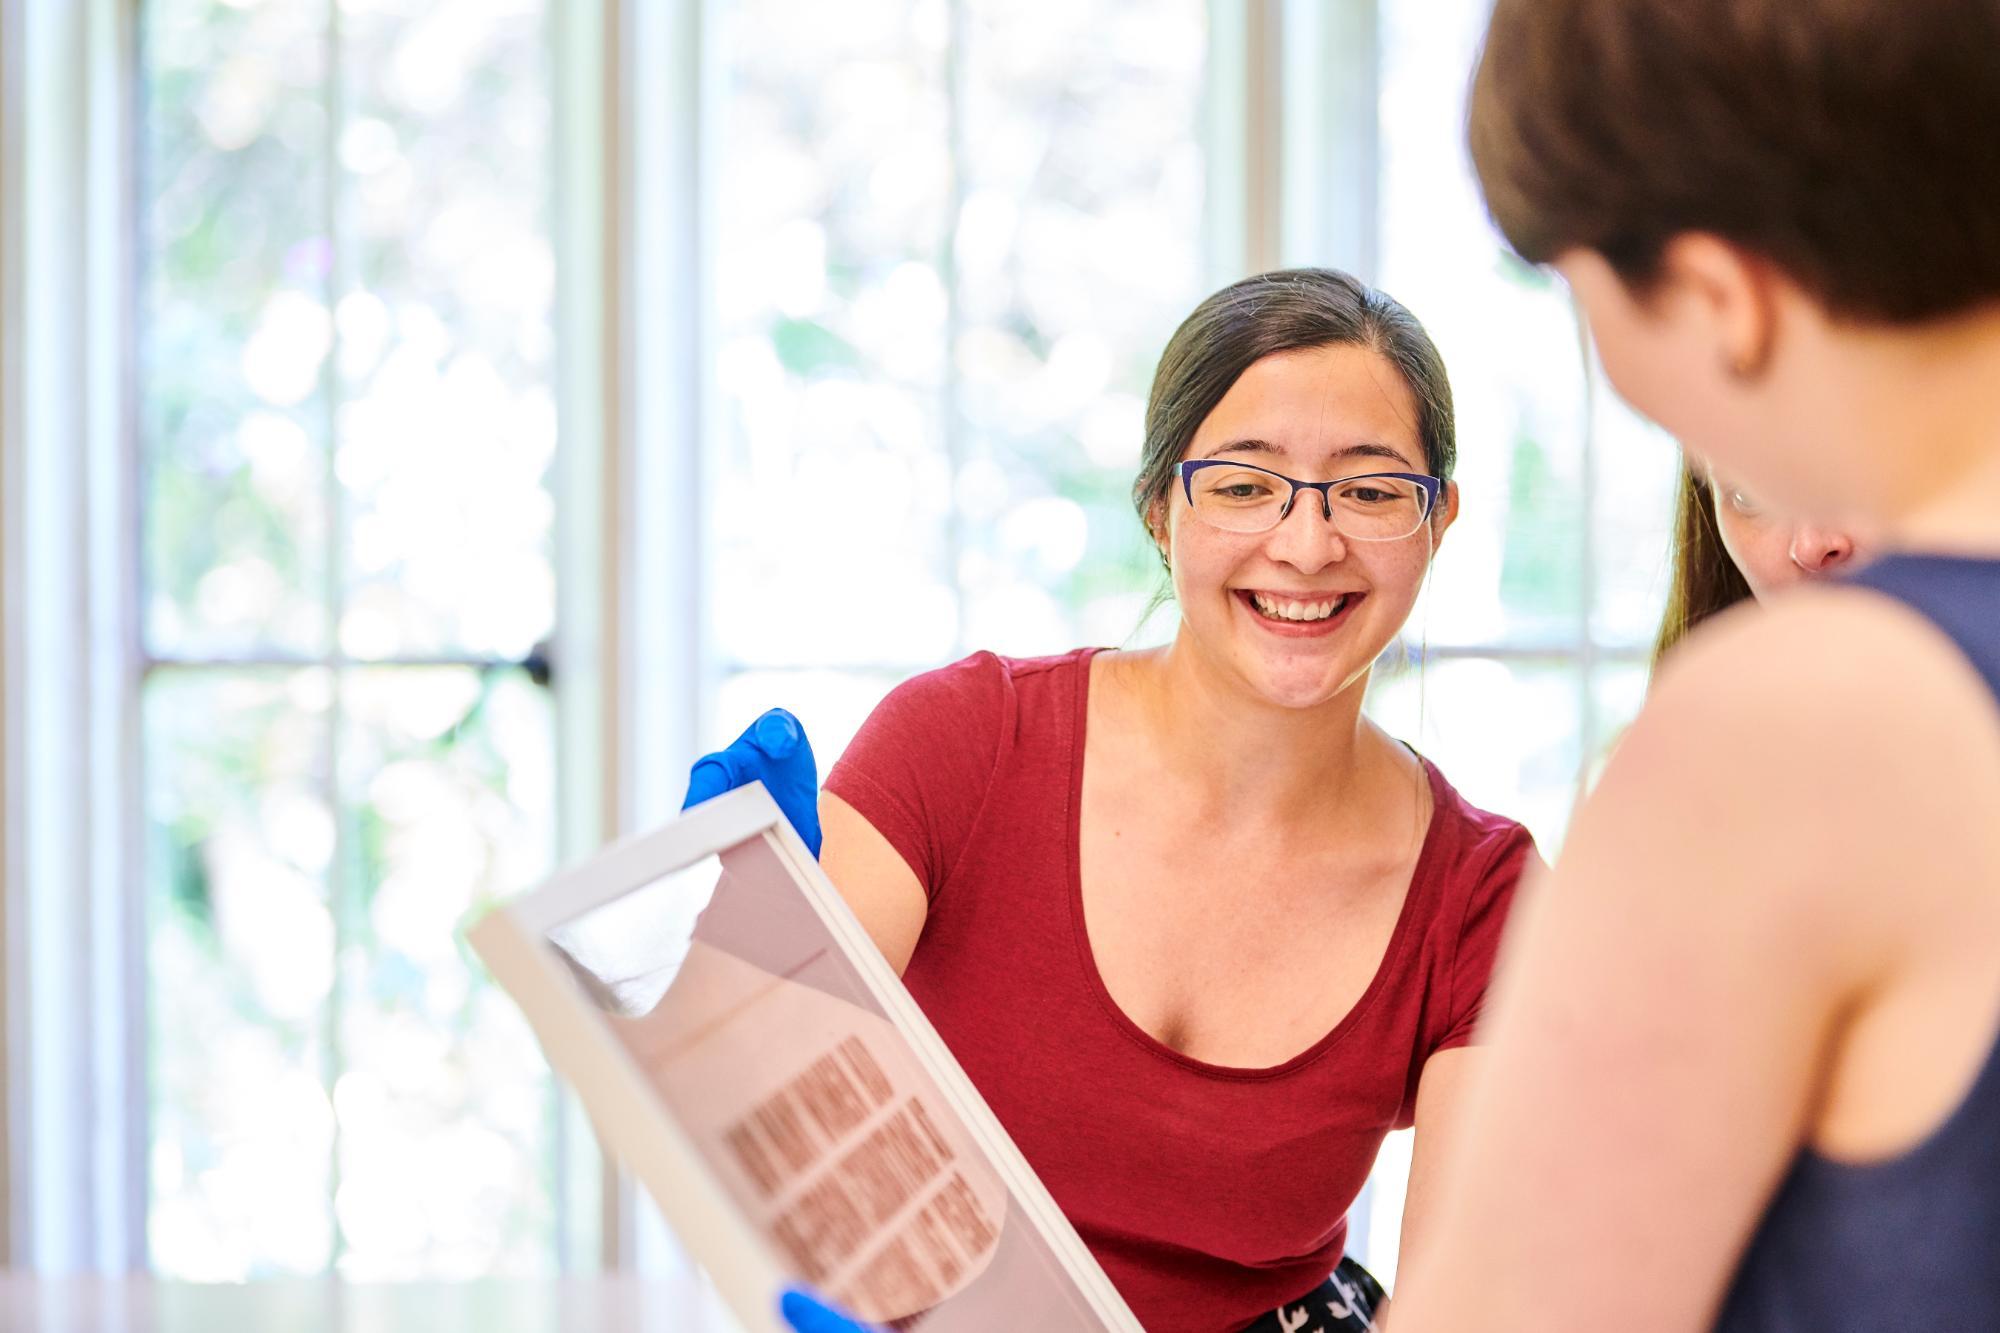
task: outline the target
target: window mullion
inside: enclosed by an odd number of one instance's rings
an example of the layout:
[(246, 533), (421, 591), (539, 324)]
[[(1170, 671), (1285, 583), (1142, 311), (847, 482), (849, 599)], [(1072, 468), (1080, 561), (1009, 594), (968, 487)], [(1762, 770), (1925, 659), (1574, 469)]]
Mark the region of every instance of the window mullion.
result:
[(1378, 0), (1271, 0), (1278, 13), (1282, 36), (1270, 58), (1276, 67), (1279, 110), (1272, 151), (1278, 154), (1276, 189), (1277, 262), (1284, 266), (1331, 265), (1373, 283), (1378, 267), (1380, 145)]
[[(601, 807), (607, 834), (629, 832), (666, 818), (677, 809), (717, 677), (705, 617), (706, 449), (712, 428), (702, 386), (711, 381), (712, 271), (711, 109), (716, 65), (706, 48), (712, 37), (706, 0), (605, 0), (605, 38), (599, 67), (606, 84), (600, 197), (604, 211), (603, 360), (616, 376), (605, 385), (599, 558), (604, 565), (601, 767), (609, 782)], [(629, 1178), (606, 1161), (600, 1248), (604, 1265), (662, 1272), (684, 1266), (677, 1249), (641, 1204)]]
[(1596, 700), (1596, 676), (1600, 652), (1594, 628), (1597, 595), (1596, 536), (1599, 497), (1597, 409), (1598, 385), (1589, 332), (1581, 310), (1571, 298), (1570, 305), (1575, 322), (1581, 386), (1579, 557), (1577, 561), (1578, 623), (1576, 627), (1579, 681), (1578, 720), (1579, 750), (1575, 792), (1580, 800), (1588, 785), (1599, 742), (1600, 722)]
[[(344, 735), (346, 665), (341, 659), (340, 637), (345, 597), (344, 544), (346, 517), (342, 483), (338, 471), (341, 337), (336, 313), (348, 275), (347, 233), (341, 211), (339, 148), (346, 110), (341, 14), (338, 0), (326, 0), (325, 13), (323, 229), (328, 242), (324, 300), (334, 335), (319, 380), (326, 445), (324, 478), (327, 512), (323, 565), (325, 622), (320, 669), (330, 677), (321, 781), (332, 818), (332, 849), (326, 880), (332, 930), (333, 965), (323, 1020), (322, 1078), (330, 1105), (340, 1076), (346, 953), (351, 934), (350, 907), (355, 897), (350, 860), (351, 824), (342, 789), (341, 751)], [(335, 1205), (341, 1181), (342, 1126), (336, 1109), (330, 1141), (326, 1206), (330, 1212), (331, 1266), (337, 1268), (346, 1243)]]
[[(551, 674), (556, 722), (557, 857), (567, 863), (599, 846), (617, 828), (620, 785), (616, 779), (615, 676), (620, 534), (613, 446), (622, 422), (615, 322), (626, 283), (616, 239), (621, 90), (615, 0), (587, 0), (550, 8), (556, 177), (549, 203), (556, 257), (556, 392), (559, 435), (554, 486), (557, 610)], [(559, 1085), (553, 1089), (556, 1262), (564, 1273), (602, 1267), (606, 1243), (616, 1245), (617, 1227), (606, 1223), (605, 1202), (617, 1202), (611, 1172), (573, 1095)]]
[(944, 296), (944, 345), (941, 388), (941, 440), (950, 487), (944, 520), (946, 583), (952, 589), (954, 658), (971, 650), (966, 640), (967, 612), (963, 560), (965, 545), (959, 481), (967, 459), (966, 422), (959, 363), (964, 310), (958, 270), (957, 235), (965, 205), (966, 103), (966, 56), (963, 49), (967, 28), (966, 0), (947, 0), (947, 28), (943, 55), (946, 149), (946, 195), (938, 268)]
[(8, 588), (4, 666), (6, 1035), (6, 1262), (21, 1268), (118, 1272), (144, 1263), (144, 1065), (135, 826), (131, 614), (136, 547), (124, 522), (131, 512), (130, 309), (132, 217), (130, 108), (133, 37), (129, 7), (110, 1), (17, 0), (0, 6), (0, 194), (10, 200), (0, 261), (5, 379), (0, 385), (0, 505)]

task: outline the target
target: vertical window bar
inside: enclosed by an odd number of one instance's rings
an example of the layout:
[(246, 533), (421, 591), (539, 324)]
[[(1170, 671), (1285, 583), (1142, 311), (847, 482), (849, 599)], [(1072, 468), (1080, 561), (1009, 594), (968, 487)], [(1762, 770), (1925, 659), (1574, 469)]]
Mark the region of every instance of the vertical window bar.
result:
[[(607, 482), (616, 475), (608, 454), (620, 428), (614, 294), (626, 288), (615, 233), (620, 89), (613, 7), (604, 0), (549, 6), (546, 17), (554, 63), (551, 74), (555, 128), (550, 219), (556, 251), (556, 366), (558, 441), (555, 481), (557, 610), (552, 649), (556, 745), (556, 844), (561, 862), (581, 856), (599, 844), (616, 824), (617, 783), (605, 780), (617, 737), (608, 726), (608, 675), (618, 594), (618, 514)], [(607, 1192), (601, 1183), (608, 1169), (573, 1098), (552, 1078), (557, 1271), (589, 1271), (602, 1265), (594, 1248), (604, 1228), (588, 1220)]]
[(1247, 0), (1244, 16), (1247, 76), (1244, 85), (1245, 136), (1241, 148), (1245, 162), (1245, 272), (1256, 273), (1278, 268), (1282, 264), (1284, 205), (1287, 185), (1283, 150), (1288, 108), (1285, 103), (1285, 21), (1279, 0)]
[[(325, 51), (324, 83), (326, 163), (322, 223), (326, 235), (325, 302), (332, 333), (320, 380), (324, 412), (327, 515), (323, 591), (326, 626), (321, 667), (330, 677), (322, 779), (332, 821), (332, 848), (326, 882), (332, 937), (333, 964), (324, 1020), (324, 1045), (321, 1055), (322, 1077), (330, 1107), (341, 1070), (340, 1055), (345, 945), (350, 936), (349, 814), (342, 799), (340, 751), (344, 727), (344, 654), (340, 639), (344, 593), (343, 540), (345, 514), (338, 468), (341, 334), (336, 316), (344, 274), (339, 148), (345, 102), (339, 0), (329, 0), (325, 6)], [(330, 1218), (329, 1270), (337, 1271), (346, 1243), (336, 1204), (340, 1189), (342, 1128), (337, 1108), (333, 1111), (326, 1207)]]
[(108, 1212), (116, 1219), (118, 1266), (138, 1270), (148, 1265), (149, 1151), (151, 1116), (147, 1039), (150, 989), (146, 977), (146, 895), (141, 754), (141, 692), (144, 676), (140, 621), (141, 598), (139, 380), (139, 123), (140, 55), (135, 5), (110, 4), (98, 6), (114, 55), (112, 80), (93, 84), (115, 141), (99, 168), (110, 211), (94, 215), (104, 229), (97, 251), (108, 260), (100, 308), (115, 341), (116, 355), (101, 359), (107, 397), (115, 406), (107, 442), (117, 482), (96, 531), (103, 544), (102, 567), (111, 575), (98, 611), (108, 614), (100, 640), (115, 647), (102, 697), (116, 700), (115, 735), (107, 736), (108, 771), (116, 776), (92, 800), (111, 810), (119, 839), (112, 909), (117, 1031), (107, 1034), (117, 1062), (108, 1085), (118, 1090), (118, 1108), (111, 1112), (121, 1146)]
[(1599, 722), (1595, 691), (1599, 649), (1595, 633), (1597, 582), (1595, 565), (1598, 503), (1598, 369), (1593, 355), (1589, 329), (1573, 296), (1568, 299), (1576, 328), (1582, 401), (1579, 527), (1577, 657), (1579, 684), (1577, 798), (1581, 799), (1587, 786), (1599, 743)]
[(966, 460), (963, 396), (958, 362), (964, 314), (958, 277), (957, 235), (965, 201), (965, 79), (966, 0), (948, 0), (943, 76), (946, 105), (946, 200), (939, 257), (940, 280), (944, 291), (944, 354), (940, 389), (942, 441), (950, 487), (945, 519), (945, 555), (953, 598), (953, 657), (961, 656), (971, 650), (966, 641), (966, 591), (963, 568), (964, 533), (958, 482)]

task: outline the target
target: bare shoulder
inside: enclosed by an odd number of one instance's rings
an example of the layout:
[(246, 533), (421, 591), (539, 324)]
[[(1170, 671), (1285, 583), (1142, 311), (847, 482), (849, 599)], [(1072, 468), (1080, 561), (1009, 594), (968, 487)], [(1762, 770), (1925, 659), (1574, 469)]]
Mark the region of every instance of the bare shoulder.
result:
[(2000, 756), (2000, 711), (1981, 678), (1946, 635), (1919, 614), (1892, 599), (1861, 589), (1839, 588), (1796, 592), (1767, 607), (1745, 607), (1719, 618), (1694, 636), (1666, 663), (1646, 708), (1648, 732), (1668, 731), (1754, 765), (1797, 756), (1876, 763), (1887, 773), (1902, 767), (1931, 767), (1956, 755), (1972, 760)]
[(2000, 839), (1990, 813), (2000, 801), (2000, 709), (1972, 666), (1934, 625), (1898, 602), (1863, 590), (1841, 588), (1798, 592), (1772, 605), (1723, 616), (1695, 636), (1665, 665), (1645, 708), (1608, 767), (1596, 801), (1598, 819), (1579, 819), (1579, 832), (1620, 837), (1642, 824), (1680, 831), (1663, 851), (1710, 882), (1753, 886), (1773, 910), (1790, 913), (1806, 895), (1821, 913), (1843, 900), (1856, 910), (1835, 916), (1872, 928), (1889, 926), (1885, 914), (1911, 906), (1908, 894), (1950, 894), (1991, 876), (2000, 863)]

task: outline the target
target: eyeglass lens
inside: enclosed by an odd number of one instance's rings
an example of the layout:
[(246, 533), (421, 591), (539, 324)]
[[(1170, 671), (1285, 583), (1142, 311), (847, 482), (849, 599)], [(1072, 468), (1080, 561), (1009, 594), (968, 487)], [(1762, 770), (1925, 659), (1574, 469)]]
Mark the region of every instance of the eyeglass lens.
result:
[[(1429, 501), (1427, 490), (1418, 483), (1391, 477), (1366, 476), (1341, 481), (1328, 488), (1328, 506), (1334, 526), (1345, 535), (1366, 540), (1390, 540), (1408, 536), (1421, 527)], [(1192, 501), (1198, 516), (1220, 529), (1243, 533), (1262, 532), (1275, 526), (1283, 516), (1292, 488), (1280, 477), (1254, 469), (1213, 467), (1197, 470), (1192, 477)], [(1298, 503), (1318, 506), (1317, 494), (1301, 490)]]

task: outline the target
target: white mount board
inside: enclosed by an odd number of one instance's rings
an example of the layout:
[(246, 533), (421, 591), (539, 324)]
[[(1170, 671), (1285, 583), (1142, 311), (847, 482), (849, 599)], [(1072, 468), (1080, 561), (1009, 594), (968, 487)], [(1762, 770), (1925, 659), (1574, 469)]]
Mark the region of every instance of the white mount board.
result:
[(488, 914), (467, 932), (474, 950), (525, 1011), (553, 1067), (578, 1091), (607, 1146), (632, 1170), (750, 1333), (782, 1333), (775, 1302), (783, 1285), (809, 1284), (869, 1318), (931, 1333), (1035, 1329), (1047, 1333), (1141, 1333), (1139, 1325), (995, 1117), (760, 784), (706, 802), (657, 830), (613, 845)]

